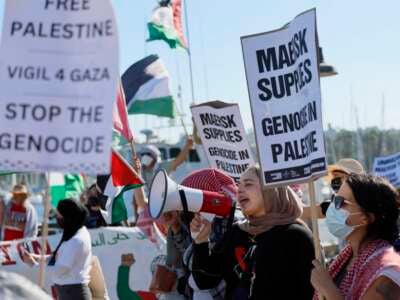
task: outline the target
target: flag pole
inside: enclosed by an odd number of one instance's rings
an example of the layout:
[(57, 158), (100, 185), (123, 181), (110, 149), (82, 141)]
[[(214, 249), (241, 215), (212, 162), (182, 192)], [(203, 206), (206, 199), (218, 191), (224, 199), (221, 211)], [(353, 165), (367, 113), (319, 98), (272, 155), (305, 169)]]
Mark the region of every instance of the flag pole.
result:
[[(314, 180), (311, 179), (308, 183), (309, 194), (310, 202), (311, 217), (312, 225), (312, 229), (315, 251), (315, 256), (317, 260), (321, 263), (324, 268), (326, 266), (325, 265), (323, 253), (321, 249), (319, 235), (318, 220), (316, 202), (315, 187)], [(319, 294), (318, 296), (319, 300), (324, 300), (323, 296)]]
[(178, 106), (174, 100), (173, 102), (175, 106), (175, 110), (176, 108), (177, 113), (179, 116), (180, 121), (185, 133), (186, 137), (188, 138), (189, 136), (188, 131), (185, 124), (184, 125), (184, 121), (181, 113), (179, 110)]
[[(182, 110), (179, 109), (178, 104), (174, 101), (173, 101), (175, 108), (176, 111), (179, 116), (180, 121), (185, 133), (185, 134), (188, 139), (189, 135), (187, 129), (184, 123), (183, 114), (181, 114), (181, 111), (183, 111), (183, 107), (182, 94), (181, 81), (180, 70), (179, 61), (176, 52), (175, 53), (175, 61), (176, 65), (178, 82), (178, 86), (177, 97), (180, 103), (181, 109)], [(193, 102), (193, 97), (192, 100)]]
[(130, 145), (133, 157), (136, 158), (137, 156), (137, 152), (136, 152), (134, 139), (132, 138), (130, 142)]
[(185, 20), (185, 24), (187, 35), (187, 47), (189, 62), (190, 78), (191, 90), (192, 104), (195, 104), (194, 90), (193, 75), (192, 62), (192, 58), (190, 44), (190, 35), (188, 21), (187, 4), (188, 0), (185, 0), (183, 4), (184, 4)]
[(320, 246), (319, 233), (317, 217), (316, 197), (315, 192), (315, 188), (314, 181), (312, 180), (308, 182), (308, 186), (309, 192), (311, 216), (312, 226), (313, 236), (315, 249), (315, 253), (316, 259), (318, 259), (323, 264), (322, 257), (321, 253), (322, 254)]
[(42, 227), (41, 238), (41, 254), (40, 259), (39, 282), (39, 286), (43, 289), (44, 289), (45, 281), (45, 273), (46, 261), (45, 256), (47, 252), (47, 248), (48, 228), (48, 222), (50, 206), (50, 173), (47, 173), (46, 188), (45, 198), (44, 199), (45, 203), (44, 207)]

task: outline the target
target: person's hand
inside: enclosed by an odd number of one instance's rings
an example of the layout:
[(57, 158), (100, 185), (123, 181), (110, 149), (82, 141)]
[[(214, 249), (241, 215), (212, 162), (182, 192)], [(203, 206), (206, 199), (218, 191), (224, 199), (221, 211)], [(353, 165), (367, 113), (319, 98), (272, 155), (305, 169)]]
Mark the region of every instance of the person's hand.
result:
[(130, 253), (126, 254), (122, 254), (121, 257), (121, 264), (122, 266), (126, 266), (130, 267), (135, 263), (135, 259), (133, 253)]
[(140, 177), (141, 175), (141, 162), (138, 156), (134, 156), (136, 157), (133, 157), (133, 167), (136, 172)]
[(330, 299), (330, 298), (334, 299), (338, 296), (340, 296), (340, 292), (333, 281), (329, 273), (322, 265), (318, 260), (313, 260), (314, 269), (312, 270), (311, 277), (311, 283), (318, 294)]
[(211, 231), (211, 223), (205, 219), (201, 217), (201, 215), (197, 213), (192, 220), (190, 225), (190, 229), (192, 233), (195, 233), (195, 238), (193, 239), (196, 244), (205, 243), (203, 242), (208, 242), (210, 233)]
[(198, 145), (202, 144), (201, 140), (198, 134), (198, 132), (193, 119), (192, 118), (193, 125), (193, 129), (192, 134), (195, 144), (199, 144)]
[(35, 259), (29, 252), (25, 251), (24, 251), (23, 255), (23, 259), (24, 263), (29, 264), (27, 265), (32, 266), (38, 263), (36, 261)]
[(186, 147), (189, 149), (192, 149), (194, 144), (194, 141), (192, 136), (188, 136), (186, 143)]

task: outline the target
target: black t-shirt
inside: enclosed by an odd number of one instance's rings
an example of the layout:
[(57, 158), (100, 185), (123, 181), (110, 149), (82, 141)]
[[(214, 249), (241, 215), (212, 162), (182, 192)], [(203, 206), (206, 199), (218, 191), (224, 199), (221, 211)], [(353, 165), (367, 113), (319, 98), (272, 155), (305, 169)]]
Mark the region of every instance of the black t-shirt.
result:
[(243, 231), (236, 225), (224, 236), (223, 243), (209, 254), (208, 243), (199, 244), (194, 246), (193, 259), (193, 269), (192, 273), (197, 285), (202, 289), (209, 289), (217, 286), (223, 278), (226, 283), (226, 299), (233, 299), (237, 300), (246, 299), (277, 299), (281, 300), (290, 299), (307, 300), (312, 298), (313, 290), (310, 281), (314, 251), (312, 236), (311, 232), (302, 225), (296, 223), (282, 226), (277, 226), (253, 238), (249, 233)]

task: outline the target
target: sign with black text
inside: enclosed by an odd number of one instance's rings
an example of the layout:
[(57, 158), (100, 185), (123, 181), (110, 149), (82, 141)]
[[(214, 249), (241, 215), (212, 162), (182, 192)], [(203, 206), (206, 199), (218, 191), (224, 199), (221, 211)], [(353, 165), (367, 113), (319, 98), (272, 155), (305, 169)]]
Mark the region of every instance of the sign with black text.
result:
[(386, 178), (391, 184), (397, 188), (400, 188), (400, 152), (389, 156), (377, 157), (374, 159), (373, 170), (373, 174), (377, 176), (381, 176)]
[(326, 164), (321, 107), (321, 99), (319, 77), (319, 65), (317, 56), (316, 29), (316, 11), (312, 9), (301, 14), (291, 22), (280, 29), (269, 32), (247, 36), (241, 38), (244, 61), (249, 95), (261, 168), (263, 173), (262, 180), (265, 186), (273, 186), (306, 181), (324, 175), (326, 171)]
[(52, 171), (94, 174), (109, 173), (112, 136), (112, 115), (113, 103), (116, 98), (119, 78), (119, 59), (118, 34), (112, 6), (109, 0), (7, 0), (5, 6), (4, 19), (0, 51), (0, 135), (0, 170), (25, 171)]
[(225, 103), (220, 101), (213, 101), (204, 103), (191, 107), (192, 115), (207, 156), (210, 166), (221, 170), (231, 177), (237, 182), (241, 174), (246, 170), (248, 166), (254, 164), (254, 161), (249, 144), (246, 138), (245, 132), (238, 105)]

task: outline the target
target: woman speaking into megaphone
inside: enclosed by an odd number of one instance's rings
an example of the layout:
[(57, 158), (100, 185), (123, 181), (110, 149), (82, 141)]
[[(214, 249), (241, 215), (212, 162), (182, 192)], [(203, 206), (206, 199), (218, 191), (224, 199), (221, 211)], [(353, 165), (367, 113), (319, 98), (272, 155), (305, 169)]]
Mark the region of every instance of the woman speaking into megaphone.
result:
[[(204, 168), (193, 172), (184, 178), (182, 182), (178, 184), (168, 177), (165, 170), (159, 170), (155, 176), (151, 185), (149, 199), (149, 213), (154, 218), (160, 218), (168, 228), (167, 239), (167, 250), (166, 265), (176, 272), (177, 281), (175, 285), (178, 293), (192, 299), (196, 299), (197, 294), (210, 297), (216, 293), (218, 293), (218, 289), (212, 289), (205, 291), (201, 291), (194, 282), (190, 273), (191, 270), (192, 242), (189, 226), (191, 220), (194, 212), (201, 212), (210, 215), (216, 216), (213, 221), (213, 228), (210, 240), (212, 246), (216, 244), (227, 230), (232, 222), (233, 214), (236, 206), (233, 203), (233, 199), (237, 193), (237, 187), (233, 179), (216, 169), (208, 168)], [(168, 296), (176, 296), (177, 292), (171, 291)]]
[(302, 213), (302, 205), (300, 200), (294, 192), (288, 187), (262, 189), (260, 182), (260, 171), (258, 166), (252, 166), (241, 176), (238, 191), (238, 203), (246, 219), (233, 225), (223, 238), (224, 244), (220, 247), (215, 247), (210, 252), (209, 243), (209, 237), (211, 229), (211, 224), (197, 213), (191, 222), (190, 229), (197, 234), (194, 240), (192, 263), (192, 276), (197, 286), (201, 289), (211, 289), (225, 282), (226, 286), (224, 299), (312, 299), (313, 289), (310, 283), (310, 277), (314, 255), (312, 235), (308, 228), (299, 219)]

